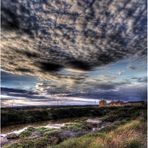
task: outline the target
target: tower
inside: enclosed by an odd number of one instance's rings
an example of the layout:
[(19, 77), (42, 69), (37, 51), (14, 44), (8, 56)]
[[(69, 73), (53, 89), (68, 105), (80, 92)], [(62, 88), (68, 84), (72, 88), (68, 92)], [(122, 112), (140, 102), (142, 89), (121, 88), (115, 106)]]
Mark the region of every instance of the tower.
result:
[(107, 104), (106, 100), (103, 100), (99, 101), (99, 107), (105, 107)]

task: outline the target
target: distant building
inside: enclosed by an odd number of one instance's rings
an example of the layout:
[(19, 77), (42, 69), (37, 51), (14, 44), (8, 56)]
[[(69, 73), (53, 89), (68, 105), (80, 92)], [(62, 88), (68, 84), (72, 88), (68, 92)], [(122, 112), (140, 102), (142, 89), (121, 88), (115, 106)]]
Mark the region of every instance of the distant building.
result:
[(107, 105), (112, 106), (122, 106), (127, 105), (122, 101), (112, 101)]
[(106, 100), (102, 100), (100, 101), (99, 102), (99, 107), (106, 107), (107, 105), (107, 104)]

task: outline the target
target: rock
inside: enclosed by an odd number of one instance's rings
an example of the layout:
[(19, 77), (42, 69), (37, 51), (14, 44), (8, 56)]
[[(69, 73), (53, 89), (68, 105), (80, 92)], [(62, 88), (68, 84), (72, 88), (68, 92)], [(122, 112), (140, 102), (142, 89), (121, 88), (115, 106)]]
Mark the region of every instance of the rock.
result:
[(62, 141), (60, 137), (58, 137), (52, 136), (54, 137), (50, 137), (48, 141), (50, 143), (48, 144), (54, 145), (60, 143)]
[(71, 137), (75, 137), (77, 132), (69, 131), (63, 131), (62, 136), (64, 139), (67, 138)]
[(27, 130), (32, 132), (33, 131), (36, 129), (33, 127), (28, 127)]
[(63, 140), (63, 137), (61, 135), (61, 131), (56, 131), (54, 132), (50, 132), (52, 133), (45, 135), (49, 138), (48, 139), (49, 144), (53, 145), (51, 144), (57, 144)]
[(5, 137), (0, 137), (0, 144), (1, 146), (8, 143), (8, 139)]
[(92, 131), (95, 132), (101, 130), (101, 128), (92, 128)]
[(66, 139), (72, 137), (77, 137), (85, 134), (86, 132), (84, 131), (80, 131), (76, 132), (72, 131), (64, 131), (61, 133), (61, 137), (64, 139)]
[(54, 131), (56, 132), (52, 132), (49, 134), (48, 135), (49, 139), (51, 137), (60, 137), (61, 131)]
[(44, 136), (50, 137), (50, 135), (56, 132), (58, 132), (58, 130), (53, 130), (51, 131), (45, 131), (47, 132), (43, 133), (43, 137)]
[(38, 138), (42, 136), (43, 135), (39, 132), (37, 131), (33, 131), (35, 132), (32, 132), (31, 136), (28, 137), (32, 138)]
[(20, 137), (16, 134), (14, 133), (10, 133), (12, 134), (8, 134), (7, 137), (6, 135), (7, 139), (18, 139)]

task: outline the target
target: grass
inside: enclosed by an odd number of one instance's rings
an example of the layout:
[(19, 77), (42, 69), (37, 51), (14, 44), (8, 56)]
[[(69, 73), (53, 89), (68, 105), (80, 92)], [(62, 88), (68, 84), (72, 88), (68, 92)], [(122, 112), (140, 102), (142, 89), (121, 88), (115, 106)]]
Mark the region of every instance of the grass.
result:
[[(39, 147), (46, 148), (101, 148), (146, 148), (146, 108), (142, 106), (135, 107), (126, 107), (104, 108), (102, 109), (94, 107), (94, 111), (92, 107), (85, 108), (73, 108), (74, 112), (73, 117), (80, 113), (82, 115), (86, 116), (83, 118), (79, 116), (72, 121), (74, 122), (68, 124), (60, 130), (54, 129), (48, 129), (43, 127), (36, 128), (30, 127), (19, 135), (19, 139), (9, 144), (4, 146), (4, 148), (41, 148)], [(90, 133), (80, 137), (70, 138), (68, 137), (64, 138), (60, 137), (61, 133), (66, 130), (74, 132), (89, 131), (89, 128), (94, 128), (84, 121), (89, 118), (92, 113), (91, 119), (93, 116), (101, 118), (103, 122), (107, 122), (110, 123), (110, 126), (105, 128), (98, 132)], [(41, 136), (35, 139), (31, 138), (31, 134), (34, 132), (39, 132)], [(66, 112), (66, 108), (62, 109), (56, 109), (56, 116), (60, 115), (59, 110), (63, 113), (61, 110), (65, 110), (63, 111)], [(68, 107), (69, 115), (62, 116), (67, 118), (72, 112)], [(78, 109), (80, 110), (77, 114), (76, 111)], [(86, 112), (84, 115), (84, 110)], [(91, 109), (90, 111), (87, 109)], [(38, 113), (38, 108), (37, 111)], [(55, 111), (54, 114), (55, 116)]]
[(18, 142), (13, 143), (7, 146), (4, 146), (4, 148), (47, 148), (48, 140), (48, 138), (44, 137), (40, 137), (42, 138), (34, 139), (35, 140), (22, 139)]
[(23, 131), (19, 136), (21, 138), (29, 137), (31, 135), (31, 131), (27, 130)]
[(68, 124), (61, 129), (63, 129), (73, 131), (82, 131), (90, 129), (88, 128), (90, 127), (82, 122), (80, 123), (74, 123)]
[[(36, 139), (30, 139), (22, 138), (18, 141), (9, 145), (4, 147), (5, 148), (41, 148), (39, 147), (46, 148), (94, 148), (146, 148), (146, 120), (142, 120), (138, 118), (130, 121), (120, 123), (107, 130), (103, 130), (99, 132), (88, 134), (85, 135), (77, 138), (70, 138), (58, 144), (57, 144), (57, 140), (60, 140), (54, 137), (55, 133), (51, 136), (47, 135)], [(44, 131), (46, 129), (39, 129)], [(57, 145), (53, 143), (55, 142)]]
[(69, 107), (49, 108), (2, 108), (1, 111), (1, 117), (2, 115), (1, 121), (1, 125), (2, 127), (12, 125), (20, 124), (37, 122), (41, 121), (54, 120), (67, 119), (72, 118), (91, 117), (103, 117), (104, 119), (104, 121), (108, 121), (112, 122), (118, 119), (123, 119), (123, 117), (127, 119), (132, 117), (133, 118), (138, 116), (141, 114), (141, 110), (145, 109), (146, 107), (143, 105), (139, 106), (135, 106), (115, 107), (108, 107), (100, 108), (97, 106), (89, 106), (73, 107)]
[(32, 136), (30, 135), (34, 132), (40, 133), (38, 134), (45, 135), (43, 136), (49, 135), (54, 132), (56, 132), (56, 130), (55, 129), (51, 129), (43, 127), (36, 128), (30, 127), (28, 128), (24, 131), (21, 133), (20, 132), (19, 138), (26, 138), (30, 136)]
[(39, 127), (41, 128), (37, 128), (36, 131), (42, 134), (44, 134), (44, 133), (53, 131), (53, 129), (49, 129), (44, 127)]
[(138, 119), (136, 119), (128, 122), (122, 125), (120, 125), (115, 129), (108, 131), (100, 133), (101, 132), (94, 134), (90, 134), (77, 138), (72, 138), (67, 140), (63, 142), (58, 145), (54, 146), (49, 146), (49, 148), (89, 148), (144, 148), (146, 144), (146, 132), (145, 134), (146, 128), (146, 123)]

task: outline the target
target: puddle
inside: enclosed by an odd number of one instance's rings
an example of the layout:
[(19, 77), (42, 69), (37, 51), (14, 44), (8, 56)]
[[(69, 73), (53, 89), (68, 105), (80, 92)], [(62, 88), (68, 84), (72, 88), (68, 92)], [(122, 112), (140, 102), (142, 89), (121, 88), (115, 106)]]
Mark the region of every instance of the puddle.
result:
[(102, 123), (102, 121), (98, 119), (87, 119), (86, 122), (88, 123), (97, 124)]
[(49, 124), (43, 127), (48, 128), (55, 129), (59, 129), (65, 126), (65, 123), (61, 124)]

